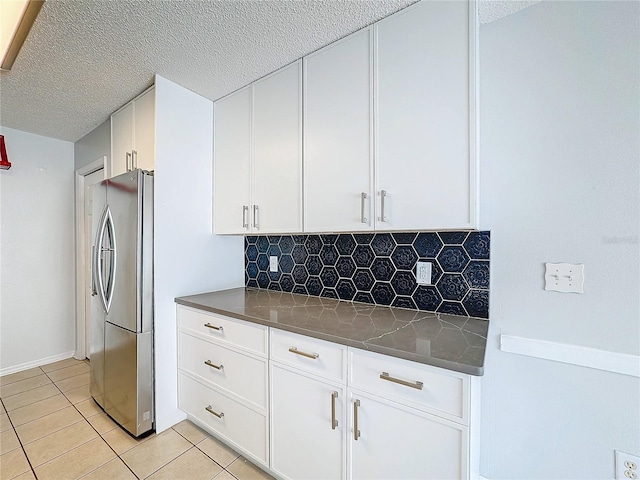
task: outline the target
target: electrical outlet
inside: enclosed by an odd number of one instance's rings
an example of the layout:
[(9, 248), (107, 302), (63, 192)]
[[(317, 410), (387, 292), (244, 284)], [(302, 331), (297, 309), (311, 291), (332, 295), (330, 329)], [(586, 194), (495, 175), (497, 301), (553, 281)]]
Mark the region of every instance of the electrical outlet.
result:
[(278, 257), (276, 256), (270, 256), (270, 272), (277, 272), (278, 270)]
[(419, 285), (431, 285), (432, 270), (432, 266), (431, 262), (424, 262), (418, 261), (416, 267), (416, 280)]
[(640, 465), (640, 457), (638, 456), (615, 450), (615, 456), (616, 474), (615, 476), (616, 480), (635, 480), (639, 478), (638, 466)]

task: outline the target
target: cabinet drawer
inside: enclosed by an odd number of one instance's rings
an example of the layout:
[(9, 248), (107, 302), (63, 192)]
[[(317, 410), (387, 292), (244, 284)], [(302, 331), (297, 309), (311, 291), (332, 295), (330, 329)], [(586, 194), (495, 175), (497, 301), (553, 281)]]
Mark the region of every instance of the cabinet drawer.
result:
[[(193, 336), (184, 332), (179, 332), (179, 367), (212, 383), (254, 404), (260, 408), (266, 409), (267, 393), (267, 361), (254, 358), (224, 347)], [(212, 365), (204, 364), (209, 361)]]
[(178, 323), (178, 327), (191, 330), (210, 339), (235, 346), (259, 354), (263, 356), (267, 356), (267, 340), (268, 336), (267, 327), (261, 325), (253, 324), (232, 318), (179, 306), (177, 310)]
[(271, 329), (271, 359), (317, 375), (336, 380), (346, 382), (346, 347), (332, 343), (275, 329)]
[[(268, 425), (266, 417), (209, 388), (180, 372), (178, 376), (179, 388), (179, 404), (180, 408), (216, 432), (233, 446), (245, 452), (264, 465), (268, 467)], [(221, 415), (221, 419), (206, 409), (208, 408)]]
[(417, 363), (384, 355), (349, 348), (350, 367), (349, 386), (389, 398), (403, 404), (415, 407), (466, 424), (468, 420), (468, 413), (469, 379), (467, 375), (443, 370)]

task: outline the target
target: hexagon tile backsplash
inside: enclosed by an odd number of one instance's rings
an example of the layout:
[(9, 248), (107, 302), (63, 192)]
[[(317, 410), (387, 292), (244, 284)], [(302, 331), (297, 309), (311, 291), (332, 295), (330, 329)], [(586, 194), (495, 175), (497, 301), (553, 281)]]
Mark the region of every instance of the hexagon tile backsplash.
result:
[[(382, 305), (485, 318), (489, 318), (489, 284), (490, 232), (448, 232), (431, 233), (380, 233), (313, 235), (253, 236), (245, 237), (245, 282), (247, 286)], [(425, 286), (416, 284), (415, 269), (417, 260), (432, 262), (432, 285)], [(278, 272), (269, 272), (269, 256), (278, 256)]]

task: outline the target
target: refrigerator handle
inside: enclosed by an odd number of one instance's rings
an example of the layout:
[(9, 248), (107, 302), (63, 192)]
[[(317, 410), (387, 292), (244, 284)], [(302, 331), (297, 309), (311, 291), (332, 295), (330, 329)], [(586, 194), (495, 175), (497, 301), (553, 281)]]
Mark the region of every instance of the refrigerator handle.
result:
[(107, 206), (106, 221), (106, 226), (110, 236), (111, 244), (110, 250), (111, 254), (110, 257), (110, 265), (108, 281), (105, 291), (105, 298), (106, 312), (108, 313), (113, 296), (116, 274), (117, 254), (115, 227), (110, 210)]
[(103, 278), (103, 271), (104, 263), (103, 252), (104, 238), (107, 220), (108, 207), (106, 207), (101, 219), (97, 233), (95, 251), (95, 258), (94, 281), (96, 281), (98, 289), (98, 295), (105, 312), (107, 312), (107, 308)]
[(95, 276), (97, 261), (97, 257), (96, 252), (97, 250), (95, 245), (92, 245), (91, 249), (91, 296), (97, 296), (97, 292), (96, 285)]

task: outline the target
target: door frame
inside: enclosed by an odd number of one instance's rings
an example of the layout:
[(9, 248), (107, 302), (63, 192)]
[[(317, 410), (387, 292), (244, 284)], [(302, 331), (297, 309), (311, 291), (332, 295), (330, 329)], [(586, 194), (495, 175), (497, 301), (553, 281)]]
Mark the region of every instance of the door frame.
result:
[(75, 295), (76, 299), (75, 332), (75, 347), (74, 358), (81, 360), (86, 359), (85, 324), (85, 304), (86, 266), (85, 257), (82, 253), (82, 247), (85, 243), (84, 218), (85, 186), (85, 176), (89, 175), (101, 169), (107, 174), (107, 157), (103, 156), (86, 165), (75, 170), (75, 253), (76, 275), (76, 291)]

